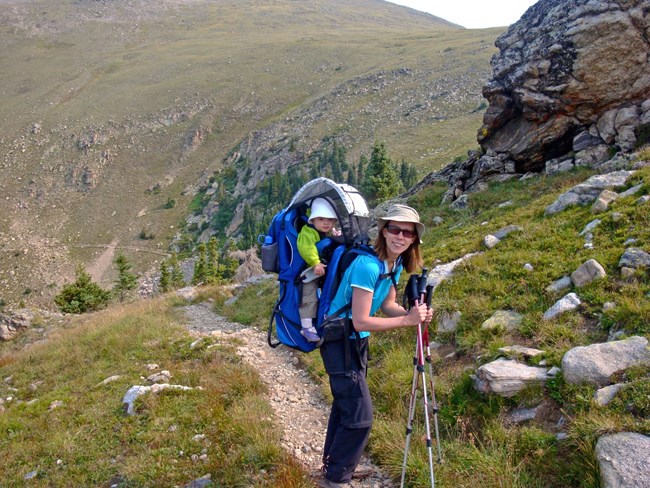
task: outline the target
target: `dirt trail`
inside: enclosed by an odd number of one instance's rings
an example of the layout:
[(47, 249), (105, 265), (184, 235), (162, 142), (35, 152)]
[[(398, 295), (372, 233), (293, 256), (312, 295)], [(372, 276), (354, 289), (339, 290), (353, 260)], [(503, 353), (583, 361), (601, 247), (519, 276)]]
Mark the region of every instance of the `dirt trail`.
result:
[(104, 274), (110, 267), (114, 258), (116, 248), (119, 241), (120, 240), (114, 239), (108, 246), (104, 252), (88, 266), (87, 271), (94, 281), (100, 282)]
[[(214, 313), (210, 301), (184, 307), (189, 321), (186, 326), (192, 334), (198, 337), (211, 335), (215, 336), (237, 334), (237, 338), (244, 341), (244, 345), (238, 348), (238, 354), (249, 364), (255, 368), (268, 388), (268, 399), (275, 412), (278, 425), (283, 429), (282, 446), (296, 458), (317, 481), (321, 463), (322, 450), (330, 405), (323, 397), (317, 384), (299, 367), (298, 352), (282, 346), (274, 349), (267, 344), (266, 334), (255, 329), (228, 321)], [(352, 486), (362, 488), (391, 488), (396, 485), (364, 456), (361, 465), (373, 468), (373, 475), (363, 480), (353, 480)]]

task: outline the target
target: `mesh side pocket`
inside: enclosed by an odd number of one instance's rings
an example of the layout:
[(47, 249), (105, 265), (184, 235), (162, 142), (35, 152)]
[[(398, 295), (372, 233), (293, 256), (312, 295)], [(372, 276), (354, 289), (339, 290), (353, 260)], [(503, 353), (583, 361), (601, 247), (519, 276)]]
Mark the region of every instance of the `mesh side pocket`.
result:
[(276, 243), (266, 244), (261, 247), (261, 257), (262, 269), (266, 272), (272, 272), (277, 273), (279, 272), (278, 259), (278, 246), (277, 241)]

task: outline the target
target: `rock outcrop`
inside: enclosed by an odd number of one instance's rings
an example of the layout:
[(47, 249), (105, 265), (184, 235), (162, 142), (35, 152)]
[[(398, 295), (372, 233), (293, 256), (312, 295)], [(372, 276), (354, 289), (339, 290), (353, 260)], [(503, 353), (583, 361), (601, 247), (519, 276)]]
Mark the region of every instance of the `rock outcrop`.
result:
[(556, 173), (580, 166), (598, 166), (609, 160), (616, 151), (623, 154), (632, 150), (638, 142), (644, 142), (650, 122), (650, 64), (647, 59), (650, 52), (650, 18), (647, 14), (650, 4), (649, 0), (545, 0), (536, 3), (495, 42), (499, 50), (491, 59), (492, 77), (483, 87), (483, 96), (490, 102), (477, 136), (482, 152), (470, 151), (467, 160), (447, 166), (443, 173), (429, 175), (408, 194), (441, 179), (446, 179), (451, 187), (444, 200), (454, 200), (465, 192), (481, 190), (491, 181), (505, 181), (530, 172)]
[(650, 4), (646, 1), (549, 0), (535, 4), (495, 42), (500, 52), (492, 58), (493, 78), (484, 86), (483, 93), (490, 103), (478, 139), (483, 149), (505, 154), (515, 163), (518, 172), (539, 171), (545, 162), (574, 150), (584, 150), (600, 144), (616, 144), (620, 149), (629, 150), (635, 142), (634, 127), (640, 123), (645, 101), (650, 93), (650, 67), (648, 63), (650, 18), (644, 14)]

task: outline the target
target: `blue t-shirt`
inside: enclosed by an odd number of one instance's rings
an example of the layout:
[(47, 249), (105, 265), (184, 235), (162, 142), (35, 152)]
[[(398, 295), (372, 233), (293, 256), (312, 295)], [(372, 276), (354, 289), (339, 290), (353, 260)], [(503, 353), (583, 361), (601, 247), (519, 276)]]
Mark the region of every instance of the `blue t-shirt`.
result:
[[(330, 305), (328, 314), (334, 313), (348, 304), (351, 304), (352, 298), (353, 288), (359, 288), (368, 291), (373, 292), (370, 315), (374, 315), (380, 308), (387, 296), (394, 281), (388, 276), (379, 280), (380, 275), (388, 272), (388, 266), (387, 262), (380, 263), (379, 260), (371, 256), (359, 255), (352, 263), (352, 264), (344, 273), (335, 296)], [(394, 268), (395, 278), (396, 283), (402, 270), (402, 265), (398, 265)], [(369, 336), (371, 334), (366, 331), (359, 332), (361, 338)], [(351, 309), (342, 316), (351, 317)]]

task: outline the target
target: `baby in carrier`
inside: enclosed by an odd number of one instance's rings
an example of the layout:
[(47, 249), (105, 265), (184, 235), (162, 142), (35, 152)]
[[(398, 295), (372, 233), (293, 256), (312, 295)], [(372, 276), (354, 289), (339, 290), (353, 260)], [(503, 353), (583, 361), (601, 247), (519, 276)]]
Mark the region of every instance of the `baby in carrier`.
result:
[(329, 235), (341, 235), (335, 228), (337, 221), (336, 213), (330, 204), (323, 198), (315, 198), (312, 203), (308, 223), (304, 225), (298, 235), (297, 242), (298, 252), (313, 272), (308, 274), (309, 278), (304, 279), (302, 294), (302, 300), (299, 310), (301, 322), (301, 334), (310, 342), (318, 342), (320, 338), (313, 324), (313, 319), (317, 316), (318, 304), (318, 298), (317, 294), (319, 278), (325, 275), (325, 265), (321, 261), (316, 245), (321, 239)]

